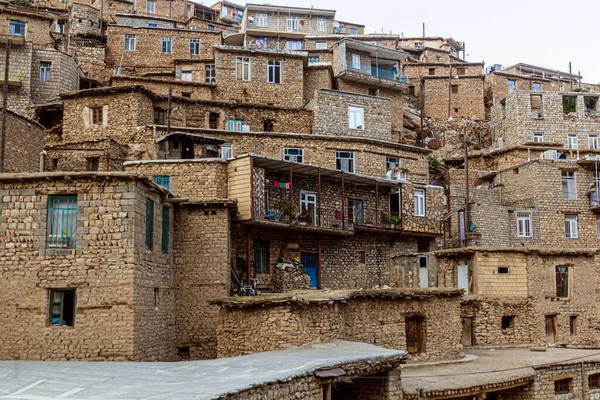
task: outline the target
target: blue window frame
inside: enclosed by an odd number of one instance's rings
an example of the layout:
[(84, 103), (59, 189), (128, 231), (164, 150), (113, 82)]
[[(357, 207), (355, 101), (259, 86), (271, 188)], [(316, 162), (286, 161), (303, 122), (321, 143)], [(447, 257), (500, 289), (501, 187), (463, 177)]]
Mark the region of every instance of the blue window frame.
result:
[(308, 62), (309, 64), (314, 63), (319, 63), (320, 61), (320, 56), (309, 56), (308, 58)]
[(23, 22), (11, 20), (10, 23), (9, 31), (10, 35), (23, 36), (25, 36), (26, 26), (27, 25)]
[(350, 28), (350, 34), (355, 35), (357, 34), (357, 30), (354, 28)]
[(154, 176), (153, 178), (153, 182), (164, 187), (168, 190), (170, 190), (170, 176)]
[(47, 234), (47, 248), (76, 248), (77, 213), (77, 195), (54, 195), (48, 197)]

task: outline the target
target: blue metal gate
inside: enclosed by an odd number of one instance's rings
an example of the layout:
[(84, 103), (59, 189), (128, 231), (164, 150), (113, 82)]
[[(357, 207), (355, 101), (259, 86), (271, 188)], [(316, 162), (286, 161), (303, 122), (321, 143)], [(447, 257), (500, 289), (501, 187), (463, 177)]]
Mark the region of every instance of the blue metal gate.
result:
[(301, 252), (301, 262), (303, 266), (305, 272), (309, 275), (310, 279), (310, 288), (317, 288), (317, 254), (315, 253)]

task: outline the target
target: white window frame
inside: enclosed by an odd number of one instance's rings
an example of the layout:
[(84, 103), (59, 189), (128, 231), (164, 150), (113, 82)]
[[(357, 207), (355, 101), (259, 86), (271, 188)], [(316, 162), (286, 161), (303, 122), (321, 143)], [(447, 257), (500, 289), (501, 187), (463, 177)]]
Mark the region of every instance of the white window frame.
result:
[(578, 215), (566, 214), (565, 217), (565, 234), (566, 238), (574, 239), (578, 239)]
[(189, 39), (188, 42), (190, 55), (199, 55), (200, 53), (200, 39)]
[(561, 171), (562, 195), (563, 200), (576, 200), (577, 198), (576, 183), (575, 172), (571, 171)]
[(219, 158), (226, 159), (234, 158), (233, 157), (233, 155), (232, 144), (226, 143), (227, 144), (222, 144), (219, 149)]
[(360, 106), (352, 105), (348, 105), (348, 123), (349, 129), (358, 130), (364, 130), (364, 108)]
[(415, 188), (414, 191), (414, 215), (418, 217), (425, 217), (425, 189)]
[[(507, 82), (507, 91), (508, 95), (513, 94), (516, 89), (516, 81), (511, 79), (508, 79)], [(511, 84), (512, 81), (512, 86)]]
[(124, 51), (135, 51), (136, 49), (136, 35), (125, 34), (124, 37)]
[(65, 33), (65, 31), (66, 21), (62, 20), (58, 20), (56, 21), (55, 32), (58, 33)]
[(282, 72), (281, 64), (281, 60), (267, 60), (267, 82), (273, 84), (280, 84), (282, 80), (281, 72)]
[(238, 56), (236, 58), (236, 80), (245, 81), (250, 81), (251, 77), (251, 73), (250, 68), (251, 68), (250, 61), (250, 57)]
[(353, 70), (361, 71), (361, 59), (360, 54), (355, 53), (351, 53), (351, 62)]
[(532, 237), (532, 214), (524, 212), (517, 212), (517, 237)]
[(234, 131), (239, 132), (243, 131), (243, 121), (241, 120), (228, 120), (226, 125), (227, 129), (227, 131)]
[(172, 38), (167, 36), (163, 36), (162, 38), (161, 36), (161, 52), (164, 54), (172, 54), (172, 42), (173, 42)]
[(205, 83), (216, 83), (216, 69), (215, 64), (205, 64), (204, 69), (204, 79)]
[(50, 82), (51, 78), (51, 67), (52, 63), (45, 61), (40, 62), (39, 78), (41, 82)]
[(300, 30), (301, 26), (300, 25), (301, 17), (296, 15), (291, 15), (287, 17), (287, 31), (295, 31)]
[(598, 149), (598, 134), (588, 134), (588, 148), (591, 149)]
[(315, 49), (326, 49), (328, 48), (327, 43), (326, 41), (318, 41), (316, 42), (315, 43)]
[(324, 18), (317, 18), (317, 31), (320, 32), (326, 32), (326, 19)]
[(301, 50), (302, 48), (302, 41), (300, 40), (286, 40), (286, 50)]
[(155, 12), (155, 1), (153, 0), (147, 0), (146, 8), (146, 12), (150, 14), (154, 14)]
[(268, 27), (268, 18), (267, 14), (262, 13), (259, 13), (255, 14), (255, 26), (258, 27)]
[(544, 133), (542, 132), (533, 132), (532, 134), (532, 138), (533, 142), (544, 142)]
[(578, 138), (577, 133), (568, 133), (567, 136), (567, 148), (572, 149), (578, 149)]
[(304, 149), (302, 148), (284, 148), (283, 151), (283, 158), (285, 161), (289, 161), (299, 163), (303, 163), (304, 159)]
[[(342, 170), (346, 172), (353, 173), (355, 172), (356, 163), (355, 162), (355, 153), (346, 151), (336, 151), (336, 169)], [(341, 166), (338, 169), (338, 160)], [(344, 168), (344, 164), (346, 164), (346, 168)]]
[(192, 82), (193, 81), (192, 76), (192, 71), (181, 71), (181, 81), (190, 82)]

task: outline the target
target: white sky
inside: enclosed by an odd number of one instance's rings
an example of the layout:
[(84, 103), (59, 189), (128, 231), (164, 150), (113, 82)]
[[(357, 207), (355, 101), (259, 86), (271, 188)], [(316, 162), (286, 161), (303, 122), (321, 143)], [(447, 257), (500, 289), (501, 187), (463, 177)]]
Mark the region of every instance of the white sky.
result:
[(403, 33), (405, 37), (422, 35), (422, 22), (426, 23), (426, 36), (447, 36), (466, 43), (467, 61), (477, 62), (484, 61), (486, 66), (497, 64), (508, 66), (520, 62), (536, 65), (568, 72), (568, 62), (572, 62), (574, 75), (580, 70), (585, 83), (600, 83), (600, 46), (598, 42), (598, 25), (600, 21), (600, 0), (586, 0), (569, 2), (554, 0), (508, 0), (492, 2), (488, 0), (414, 0), (410, 1), (352, 0), (252, 0), (251, 3), (269, 3), (275, 5), (311, 7), (337, 10), (336, 18), (343, 21), (354, 22), (365, 25), (365, 33), (382, 32)]

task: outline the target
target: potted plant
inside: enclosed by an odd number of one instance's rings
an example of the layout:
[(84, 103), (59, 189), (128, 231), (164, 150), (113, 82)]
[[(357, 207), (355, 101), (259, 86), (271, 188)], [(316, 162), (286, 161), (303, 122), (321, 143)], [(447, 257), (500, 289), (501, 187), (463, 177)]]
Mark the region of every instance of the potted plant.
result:
[(384, 212), (382, 212), (380, 216), (380, 225), (388, 227), (391, 223), (390, 219), (390, 215)]
[(282, 219), (286, 221), (290, 221), (294, 218), (297, 213), (298, 209), (297, 204), (293, 202), (288, 199), (283, 199), (279, 201), (278, 207), (281, 213), (283, 214)]
[(392, 227), (392, 228), (399, 227), (400, 225), (400, 219), (399, 217), (394, 215), (390, 217), (390, 223)]

